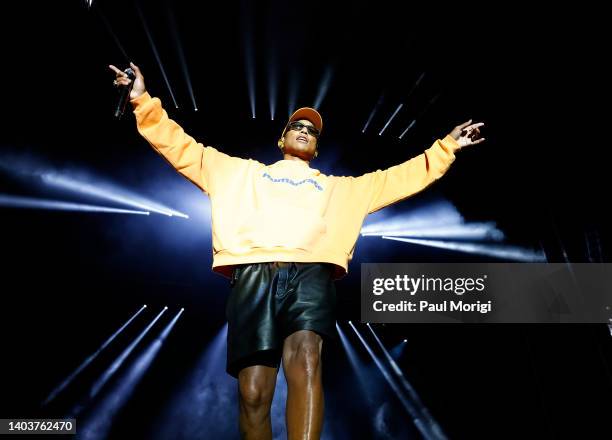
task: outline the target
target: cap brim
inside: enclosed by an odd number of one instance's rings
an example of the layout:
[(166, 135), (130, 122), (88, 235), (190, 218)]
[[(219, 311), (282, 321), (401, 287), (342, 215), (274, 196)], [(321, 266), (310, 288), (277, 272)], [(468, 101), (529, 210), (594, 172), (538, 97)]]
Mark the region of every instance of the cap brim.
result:
[(322, 117), (315, 109), (308, 107), (297, 109), (290, 117), (288, 122), (292, 122), (298, 120), (305, 119), (311, 122), (320, 133), (323, 127)]

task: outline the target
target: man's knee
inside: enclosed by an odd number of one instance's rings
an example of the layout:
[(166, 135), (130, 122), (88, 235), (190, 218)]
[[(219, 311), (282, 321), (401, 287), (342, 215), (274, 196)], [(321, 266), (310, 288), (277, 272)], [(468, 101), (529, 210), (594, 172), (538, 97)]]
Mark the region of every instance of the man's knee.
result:
[(321, 336), (314, 332), (310, 331), (300, 331), (305, 333), (296, 334), (289, 336), (285, 345), (283, 355), (283, 361), (286, 366), (286, 375), (291, 375), (292, 373), (309, 376), (313, 376), (319, 373), (321, 360), (322, 342)]
[(261, 367), (257, 366), (243, 369), (239, 374), (239, 391), (242, 402), (248, 407), (254, 408), (270, 406), (272, 401), (274, 392), (276, 376), (262, 370), (269, 367)]

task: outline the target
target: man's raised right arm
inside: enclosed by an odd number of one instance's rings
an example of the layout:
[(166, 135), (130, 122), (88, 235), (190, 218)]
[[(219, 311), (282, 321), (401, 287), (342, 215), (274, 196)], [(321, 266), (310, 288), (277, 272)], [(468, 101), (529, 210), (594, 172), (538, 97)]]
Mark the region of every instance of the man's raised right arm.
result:
[[(214, 163), (224, 160), (221, 156), (230, 157), (223, 154), (211, 147), (206, 147), (184, 132), (181, 126), (171, 119), (163, 108), (159, 99), (149, 95), (145, 88), (143, 75), (138, 67), (132, 63), (130, 64), (136, 75), (130, 94), (130, 101), (133, 107), (136, 118), (138, 131), (160, 155), (166, 159), (176, 170), (189, 180), (208, 193), (211, 191), (210, 173), (206, 170), (214, 167)], [(115, 86), (128, 86), (131, 81), (126, 74), (114, 66), (108, 66), (116, 73)], [(218, 165), (223, 167), (223, 163)]]

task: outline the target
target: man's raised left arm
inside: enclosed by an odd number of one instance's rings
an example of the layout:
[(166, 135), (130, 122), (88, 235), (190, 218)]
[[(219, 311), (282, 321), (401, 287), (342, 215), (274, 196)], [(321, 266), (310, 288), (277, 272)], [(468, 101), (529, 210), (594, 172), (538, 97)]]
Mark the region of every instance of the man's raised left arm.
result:
[(484, 123), (474, 123), (470, 120), (455, 127), (444, 139), (436, 140), (432, 146), (423, 153), (405, 162), (387, 169), (368, 173), (355, 179), (371, 189), (372, 198), (367, 213), (372, 213), (389, 205), (405, 199), (421, 191), (445, 174), (448, 169), (455, 159), (455, 153), (464, 147), (478, 144), (486, 140), (480, 137), (480, 127), (484, 126)]

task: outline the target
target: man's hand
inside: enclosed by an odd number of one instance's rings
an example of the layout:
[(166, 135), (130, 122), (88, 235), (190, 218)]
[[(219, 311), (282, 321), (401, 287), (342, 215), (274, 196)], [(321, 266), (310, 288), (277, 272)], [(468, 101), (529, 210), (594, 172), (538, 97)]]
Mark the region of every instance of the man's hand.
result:
[(485, 138), (480, 138), (480, 132), (479, 128), (485, 125), (482, 123), (477, 123), (473, 124), (471, 119), (464, 123), (457, 126), (453, 129), (449, 135), (453, 137), (458, 144), (459, 144), (460, 148), (467, 146), (479, 144), (485, 140)]
[[(134, 79), (134, 83), (130, 93), (130, 99), (134, 99), (142, 95), (146, 91), (143, 76), (139, 68), (134, 64), (130, 62), (130, 66), (134, 71), (136, 78)], [(113, 83), (116, 87), (123, 86), (128, 86), (131, 82), (127, 74), (119, 69), (113, 65), (109, 65), (109, 68), (115, 72), (116, 78)]]

